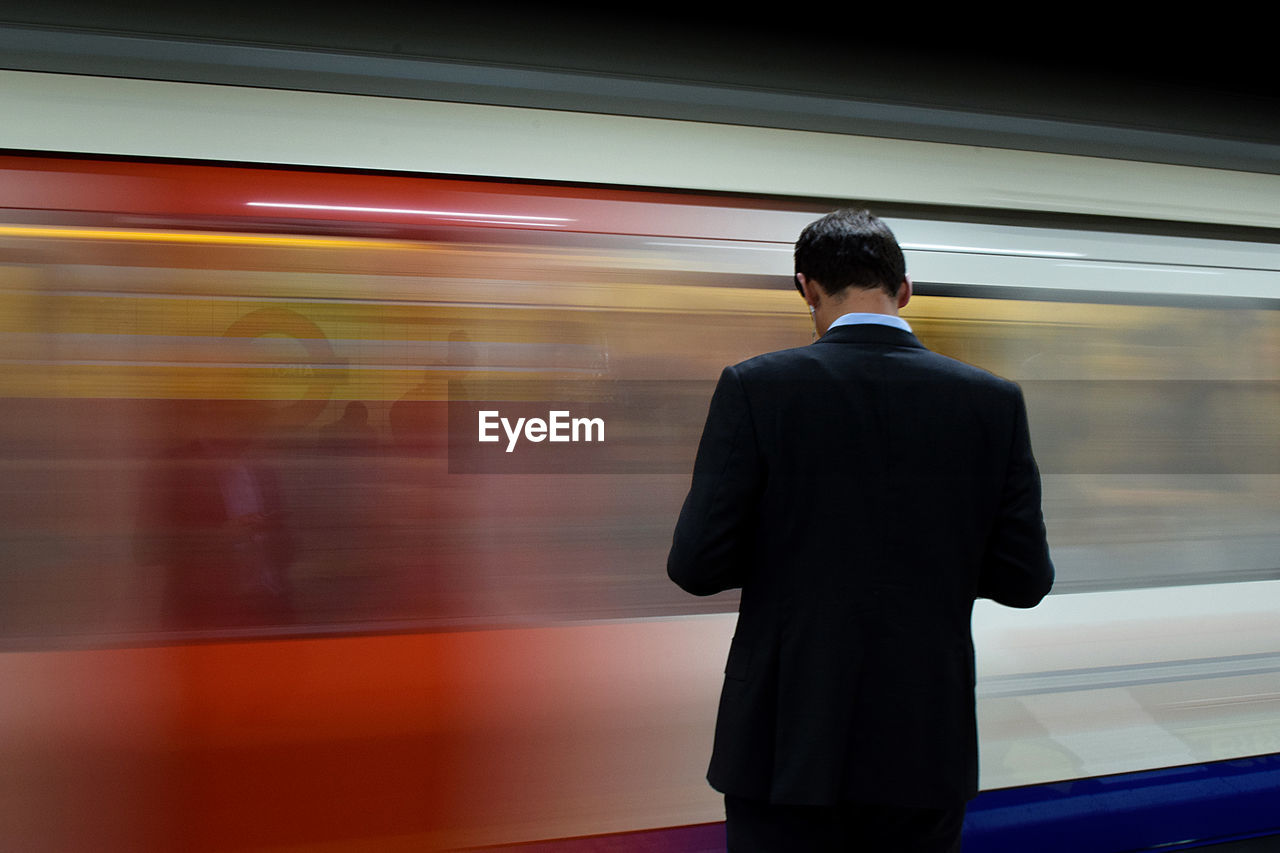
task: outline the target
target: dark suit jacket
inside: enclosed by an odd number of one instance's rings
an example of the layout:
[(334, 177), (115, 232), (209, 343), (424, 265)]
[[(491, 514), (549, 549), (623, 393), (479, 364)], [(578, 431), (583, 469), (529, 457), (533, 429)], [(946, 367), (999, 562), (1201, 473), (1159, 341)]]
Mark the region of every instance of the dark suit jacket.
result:
[(715, 392), (668, 561), (668, 574), (680, 587), (699, 596), (741, 586), (740, 615), (726, 671), (708, 780), (723, 793), (780, 803), (813, 804), (858, 801), (941, 807), (953, 806), (977, 794), (977, 751), (971, 611), (976, 596), (1016, 607), (1032, 607), (1049, 591), (1053, 578), (1041, 512), (1039, 477), (1030, 447), (1025, 408), (1019, 387), (979, 369), (930, 352), (910, 333), (878, 324), (836, 327), (812, 346), (763, 355), (725, 369)]

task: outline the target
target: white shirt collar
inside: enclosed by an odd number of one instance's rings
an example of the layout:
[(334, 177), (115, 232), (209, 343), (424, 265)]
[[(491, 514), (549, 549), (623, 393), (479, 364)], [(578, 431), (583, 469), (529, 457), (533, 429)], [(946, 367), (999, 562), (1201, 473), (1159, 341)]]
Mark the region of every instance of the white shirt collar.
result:
[(851, 312), (840, 316), (829, 325), (828, 330), (844, 325), (863, 324), (873, 324), (889, 326), (911, 333), (912, 329), (908, 323), (900, 317), (892, 315), (873, 313)]

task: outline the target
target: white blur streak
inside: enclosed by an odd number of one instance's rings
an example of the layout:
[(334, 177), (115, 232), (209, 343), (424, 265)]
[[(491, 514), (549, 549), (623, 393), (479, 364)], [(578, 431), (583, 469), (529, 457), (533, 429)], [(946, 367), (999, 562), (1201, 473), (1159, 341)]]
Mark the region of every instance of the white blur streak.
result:
[[(1049, 596), (1034, 610), (1010, 609), (982, 599), (974, 606), (974, 640), (981, 645), (978, 678), (1069, 669), (1198, 659), (1280, 648), (1280, 621), (1276, 621), (1271, 642), (1242, 643), (1235, 626), (1246, 613), (1272, 618), (1280, 609), (1280, 581), (1132, 589)], [(1061, 637), (1061, 652), (1041, 647), (1032, 654), (1027, 641), (1032, 634), (1038, 637)]]
[(1165, 274), (1183, 274), (1220, 276), (1225, 273), (1221, 270), (1179, 268), (1171, 266), (1143, 266), (1130, 264), (1065, 263), (1059, 266), (1074, 268), (1081, 268), (1093, 270), (1115, 270), (1129, 272), (1135, 271), (1150, 272)]
[(989, 789), (1237, 758), (1276, 751), (1280, 742), (1280, 696), (1274, 693), (1276, 656), (1257, 655), (1258, 650), (1280, 649), (1280, 626), (1273, 617), (1280, 607), (1280, 581), (1123, 590), (1051, 596), (1034, 610), (1012, 610), (984, 600), (976, 604), (973, 623), (977, 658), (982, 786)]
[(754, 251), (792, 253), (794, 249), (789, 245), (781, 246), (759, 245), (747, 245), (729, 242), (715, 243), (699, 243), (661, 242), (649, 241), (644, 244), (650, 246), (673, 247), (685, 249), (709, 249), (719, 251)]
[(496, 213), (483, 213), (361, 206), (282, 202), (246, 202), (247, 206), (257, 207), (366, 213), (374, 213), (429, 216), (479, 222), (519, 222), (523, 224), (542, 224), (572, 222), (572, 218)]
[(1084, 253), (1059, 251), (1044, 249), (1029, 249), (997, 248), (935, 244), (928, 244), (904, 242), (900, 244), (901, 249), (908, 250), (954, 252), (1001, 255), (1054, 258), (1082, 258), (1087, 257)]

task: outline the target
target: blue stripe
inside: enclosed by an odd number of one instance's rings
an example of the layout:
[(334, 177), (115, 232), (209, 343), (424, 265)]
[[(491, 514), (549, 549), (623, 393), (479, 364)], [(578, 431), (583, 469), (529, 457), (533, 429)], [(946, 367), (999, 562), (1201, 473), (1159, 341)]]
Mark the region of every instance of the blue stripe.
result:
[[(1280, 842), (1280, 754), (1243, 759), (984, 792), (970, 803), (964, 826), (963, 853), (1130, 853), (1174, 851), (1274, 834)], [(699, 825), (480, 848), (486, 851), (520, 853), (719, 853), (724, 850), (724, 823)]]
[(1244, 759), (985, 792), (971, 802), (965, 824), (964, 845), (965, 853), (1080, 853), (1120, 853), (1130, 851), (1186, 849), (1239, 838), (1280, 833), (1280, 754)]

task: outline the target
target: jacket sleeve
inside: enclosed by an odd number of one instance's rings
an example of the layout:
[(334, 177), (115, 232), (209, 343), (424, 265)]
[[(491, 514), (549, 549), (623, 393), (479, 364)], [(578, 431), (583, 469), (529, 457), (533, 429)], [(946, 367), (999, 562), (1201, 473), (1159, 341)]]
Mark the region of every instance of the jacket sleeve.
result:
[(994, 523), (987, 542), (977, 590), (978, 595), (1011, 607), (1028, 608), (1037, 605), (1051, 589), (1054, 579), (1054, 569), (1050, 559), (1042, 513), (1040, 476), (1031, 448), (1025, 403), (1020, 389), (1015, 389), (1016, 399), (1009, 460)]
[(763, 487), (763, 465), (759, 457), (749, 404), (737, 371), (732, 366), (724, 369), (714, 394), (697, 453), (691, 487), (679, 515), (667, 564), (669, 577), (684, 590), (696, 595), (708, 595), (742, 585), (750, 562), (752, 522)]

